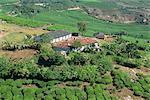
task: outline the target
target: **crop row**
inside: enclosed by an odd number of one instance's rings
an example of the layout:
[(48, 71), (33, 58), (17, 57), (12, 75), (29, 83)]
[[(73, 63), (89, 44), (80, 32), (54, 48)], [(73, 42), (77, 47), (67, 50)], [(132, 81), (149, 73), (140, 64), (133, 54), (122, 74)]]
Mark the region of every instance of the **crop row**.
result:
[(105, 90), (106, 86), (101, 84), (97, 84), (94, 86), (85, 86), (85, 89), (82, 89), (78, 87), (68, 86), (61, 87), (57, 85), (61, 84), (60, 83), (60, 81), (52, 81), (46, 82), (35, 80), (24, 80), (19, 79), (14, 81), (15, 80), (9, 79), (4, 81), (2, 78), (0, 81), (0, 97), (1, 99), (12, 100), (36, 100), (34, 99), (42, 100), (40, 99), (49, 100), (54, 100), (52, 99), (59, 100), (67, 100), (65, 99), (72, 100), (116, 100), (116, 98), (111, 96), (109, 92)]

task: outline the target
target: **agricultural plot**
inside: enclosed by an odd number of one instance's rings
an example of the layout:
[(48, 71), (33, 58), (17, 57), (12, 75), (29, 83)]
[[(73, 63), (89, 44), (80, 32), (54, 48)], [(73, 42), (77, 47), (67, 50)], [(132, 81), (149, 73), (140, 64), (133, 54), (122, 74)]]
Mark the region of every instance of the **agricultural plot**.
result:
[[(67, 100), (65, 99), (72, 100), (86, 100), (84, 99), (92, 100), (90, 99), (94, 100), (98, 99), (103, 100), (116, 100), (116, 98), (112, 96), (111, 96), (109, 92), (105, 90), (103, 90), (107, 88), (105, 86), (101, 84), (93, 86), (86, 86), (84, 91), (82, 89), (78, 87), (68, 86), (60, 87), (56, 87), (62, 82), (57, 81), (53, 81), (45, 82), (34, 80), (17, 80), (15, 81), (10, 79), (5, 81), (3, 80), (1, 80), (0, 84), (0, 98), (8, 99), (23, 100), (32, 100), (36, 99), (53, 100), (57, 100), (55, 99), (62, 100)], [(74, 84), (75, 84), (79, 85), (83, 83), (81, 82), (74, 82)], [(44, 88), (39, 88), (36, 84), (43, 87)], [(9, 93), (8, 91), (9, 88)], [(3, 83), (3, 87), (2, 85)]]
[[(70, 29), (73, 31), (76, 31), (77, 29), (77, 23), (83, 21), (85, 21), (86, 22), (88, 27), (87, 29), (86, 36), (93, 36), (93, 33), (98, 32), (102, 32), (106, 33), (111, 34), (122, 31), (128, 32), (129, 35), (135, 37), (140, 37), (142, 35), (144, 36), (141, 38), (150, 38), (150, 29), (149, 25), (145, 26), (147, 25), (131, 24), (126, 24), (112, 23), (105, 21), (99, 20), (89, 16), (83, 12), (81, 11), (61, 11), (63, 12), (55, 11), (51, 11), (47, 12), (44, 12), (38, 15), (33, 17), (34, 20), (42, 21), (44, 22), (48, 22), (56, 24), (58, 24), (62, 25), (62, 27), (60, 27), (56, 26), (56, 29), (65, 29), (65, 26), (63, 28), (63, 25), (65, 25), (73, 28), (71, 28), (68, 29), (70, 32)], [(51, 28), (54, 29), (54, 26)], [(49, 29), (51, 29), (50, 26)]]
[[(150, 25), (145, 25), (133, 23), (129, 24), (114, 23), (106, 20), (100, 20), (89, 15), (83, 11), (82, 6), (94, 7), (100, 9), (108, 11), (109, 10), (121, 10), (122, 4), (126, 4), (131, 6), (136, 5), (143, 4), (136, 7), (143, 7), (149, 0), (142, 1), (140, 0), (77, 0), (78, 2), (63, 0), (43, 0), (47, 2), (54, 2), (42, 9), (38, 9), (37, 14), (33, 14), (37, 10), (30, 9), (31, 5), (28, 10), (32, 12), (32, 16), (30, 16), (23, 14), (13, 16), (9, 13), (13, 8), (14, 3), (19, 0), (0, 0), (0, 9), (2, 9), (0, 13), (0, 19), (2, 20), (0, 24), (0, 30), (6, 34), (0, 38), (0, 100), (71, 100), (118, 100), (122, 99), (149, 100), (150, 98), (150, 44), (148, 41), (150, 38)], [(109, 35), (112, 41), (106, 39), (102, 40), (97, 39), (100, 45), (100, 50), (89, 47), (82, 51), (78, 52), (69, 51), (64, 55), (60, 52), (56, 51), (54, 46), (48, 42), (41, 41), (37, 42), (33, 36), (39, 35), (49, 31), (60, 30), (71, 32), (79, 32), (79, 22), (84, 22), (87, 30), (81, 35), (92, 37), (95, 32), (102, 32)], [(78, 7), (79, 5), (81, 9), (75, 10), (67, 10), (67, 8)], [(67, 43), (68, 46), (74, 49), (76, 47), (76, 43), (71, 44)], [(36, 2), (41, 2), (41, 0), (30, 0)], [(44, 39), (52, 37), (45, 35)], [(23, 8), (22, 12), (29, 13)], [(91, 40), (87, 40), (84, 42), (88, 42)], [(29, 0), (24, 0), (28, 2)]]

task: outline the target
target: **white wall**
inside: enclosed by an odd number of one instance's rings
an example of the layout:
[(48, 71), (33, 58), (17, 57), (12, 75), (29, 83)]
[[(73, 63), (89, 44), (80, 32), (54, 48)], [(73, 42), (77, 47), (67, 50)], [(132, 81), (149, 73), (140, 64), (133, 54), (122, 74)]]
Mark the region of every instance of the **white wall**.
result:
[(52, 43), (59, 42), (59, 41), (66, 40), (70, 38), (71, 38), (72, 35), (70, 34), (68, 35), (54, 39), (50, 42)]

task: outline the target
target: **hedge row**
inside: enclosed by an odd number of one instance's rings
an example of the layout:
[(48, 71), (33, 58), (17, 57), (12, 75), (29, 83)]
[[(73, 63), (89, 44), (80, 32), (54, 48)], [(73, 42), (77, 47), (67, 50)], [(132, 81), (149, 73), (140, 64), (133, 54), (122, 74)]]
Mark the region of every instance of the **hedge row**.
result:
[(133, 90), (135, 95), (144, 97), (145, 98), (148, 100), (150, 100), (150, 76), (145, 76), (143, 77), (132, 84), (131, 89)]
[(128, 74), (119, 70), (114, 70), (112, 71), (113, 81), (114, 85), (119, 89), (124, 88), (122, 87), (126, 87), (128, 88), (134, 92), (134, 95), (139, 96), (141, 96), (147, 100), (149, 100), (150, 98), (150, 77), (149, 75), (145, 76), (139, 76), (139, 79), (135, 80), (134, 78), (134, 80), (130, 78)]
[[(22, 80), (24, 79), (15, 80), (15, 81), (11, 79), (6, 80), (0, 79), (0, 99), (12, 100), (36, 100), (34, 99), (42, 100), (40, 99), (49, 100), (67, 100), (65, 99), (72, 100), (114, 100), (118, 99), (112, 96), (111, 96), (109, 92), (105, 90), (106, 86), (105, 85), (97, 84), (93, 86), (87, 86), (86, 85), (85, 90), (80, 89), (82, 88), (70, 86), (58, 87), (58, 84), (62, 83), (59, 81), (52, 81), (46, 82), (35, 80)], [(45, 85), (42, 85), (43, 84)]]

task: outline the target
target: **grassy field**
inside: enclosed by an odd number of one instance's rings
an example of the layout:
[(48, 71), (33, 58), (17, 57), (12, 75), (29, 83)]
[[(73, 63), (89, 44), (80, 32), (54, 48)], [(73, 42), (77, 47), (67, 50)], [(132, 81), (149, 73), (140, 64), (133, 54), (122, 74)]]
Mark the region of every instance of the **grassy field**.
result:
[[(77, 23), (83, 21), (87, 22), (88, 27), (87, 30), (86, 35), (88, 36), (92, 36), (94, 32), (98, 32), (99, 31), (104, 32), (110, 34), (117, 32), (124, 31), (128, 32), (129, 36), (140, 37), (140, 35), (143, 35), (143, 38), (150, 38), (150, 26), (135, 24), (127, 24), (113, 23), (96, 19), (90, 16), (89, 16), (85, 13), (81, 11), (49, 11), (50, 12), (45, 12), (41, 13), (38, 15), (33, 17), (32, 19), (43, 22), (54, 23), (54, 24), (58, 24), (61, 26), (56, 25), (56, 29), (58, 29), (58, 30), (68, 26), (69, 31), (76, 31), (77, 29)], [(50, 29), (55, 29), (54, 25), (53, 27), (49, 28)], [(63, 26), (64, 24), (64, 27)]]
[(28, 18), (23, 18), (10, 16), (2, 14), (0, 14), (0, 19), (1, 19), (9, 23), (11, 23), (22, 26), (35, 27), (44, 26), (42, 25), (49, 24), (47, 22), (39, 21), (35, 21)]
[(14, 3), (18, 0), (0, 0), (0, 4), (5, 4), (10, 3)]
[(112, 9), (110, 8), (116, 9), (117, 7), (117, 9), (121, 7), (122, 6), (138, 7), (150, 8), (150, 0), (79, 0), (79, 4), (81, 4), (92, 7), (102, 8), (107, 9)]
[(104, 10), (108, 10), (119, 9), (120, 7), (120, 5), (117, 5), (114, 1), (108, 0), (79, 0), (81, 1), (76, 4), (81, 5), (82, 5), (90, 7), (99, 8)]
[[(0, 19), (7, 21), (9, 23), (11, 23), (16, 24), (21, 26), (36, 27), (42, 26), (46, 24), (52, 23), (55, 25), (53, 26), (49, 26), (48, 29), (51, 30), (63, 30), (72, 32), (76, 32), (78, 31), (77, 27), (77, 23), (80, 22), (84, 21), (87, 22), (87, 32), (84, 34), (87, 36), (93, 36), (93, 33), (98, 32), (104, 32), (108, 34), (113, 34), (116, 32), (118, 32), (123, 31), (128, 32), (129, 36), (148, 39), (150, 38), (150, 24), (149, 26), (136, 24), (135, 23), (131, 24), (127, 24), (113, 23), (101, 20), (99, 20), (88, 15), (85, 12), (81, 11), (69, 11), (65, 10), (57, 11), (53, 10), (47, 11), (47, 9), (44, 13), (44, 11), (38, 14), (29, 19), (30, 18), (25, 18), (8, 16), (3, 14), (0, 15)], [(99, 7), (102, 9), (119, 9), (120, 7), (119, 5), (110, 0), (79, 0), (78, 4), (85, 5), (93, 7)], [(133, 3), (133, 0), (129, 2), (129, 0), (122, 0), (118, 2), (121, 2), (131, 4)], [(13, 2), (11, 1), (15, 2), (15, 0), (8, 0), (6, 1), (2, 0), (1, 3), (4, 2), (2, 3)], [(137, 4), (141, 2), (139, 1), (141, 0), (134, 0)], [(140, 1), (143, 2), (145, 3), (145, 1)], [(149, 0), (148, 3), (149, 5)], [(142, 37), (140, 36), (143, 35)]]
[(147, 41), (145, 39), (141, 39), (133, 37), (127, 36), (122, 36), (123, 39), (129, 41), (133, 43), (136, 43), (138, 40), (138, 44), (141, 45), (150, 46), (150, 44), (145, 42)]

